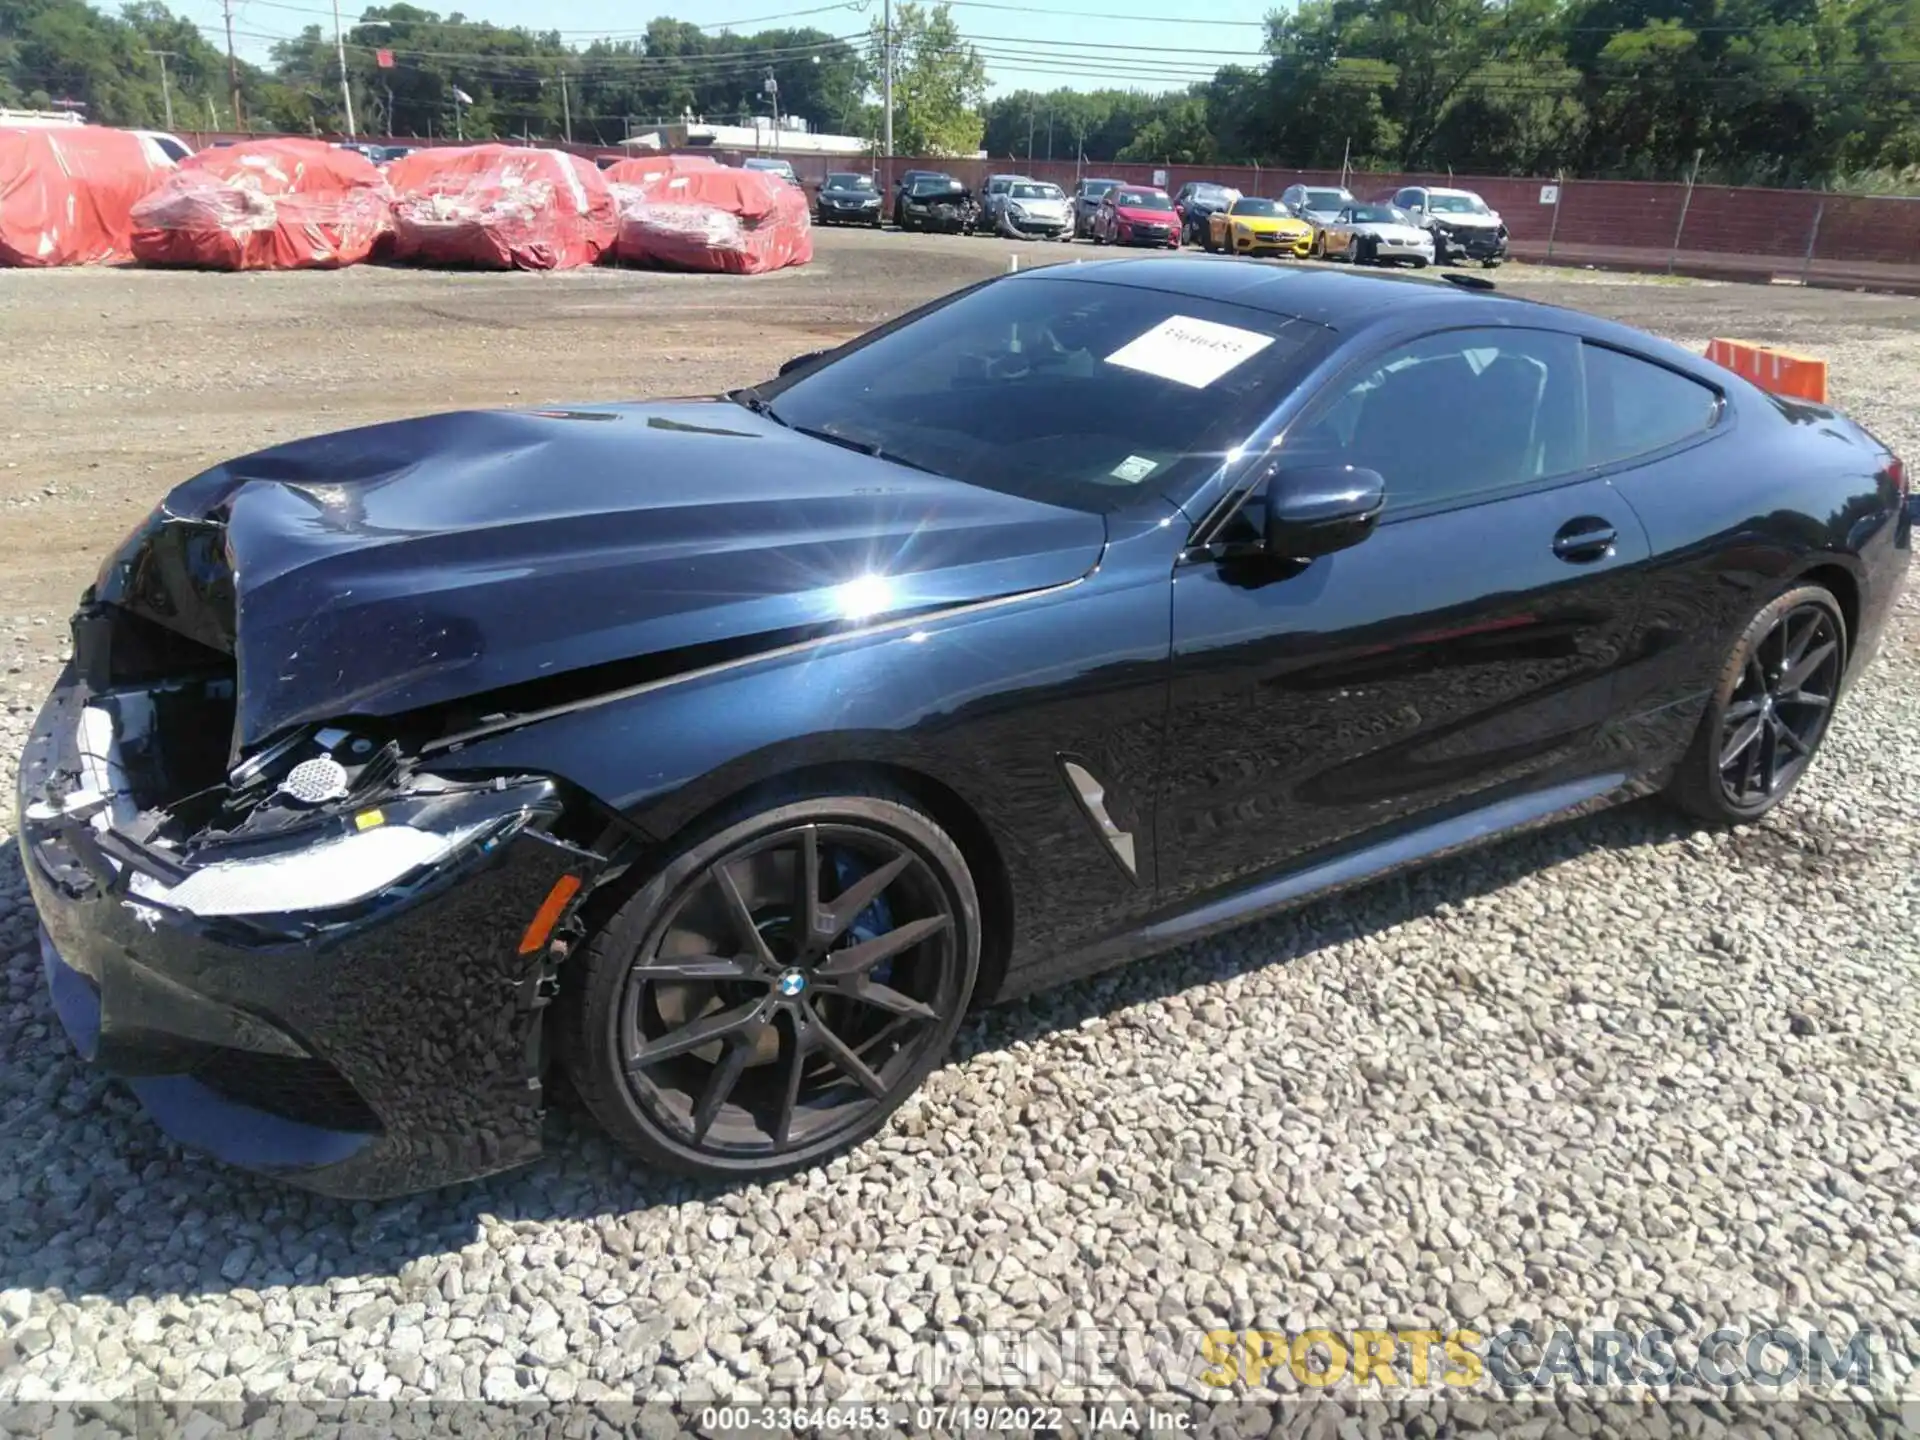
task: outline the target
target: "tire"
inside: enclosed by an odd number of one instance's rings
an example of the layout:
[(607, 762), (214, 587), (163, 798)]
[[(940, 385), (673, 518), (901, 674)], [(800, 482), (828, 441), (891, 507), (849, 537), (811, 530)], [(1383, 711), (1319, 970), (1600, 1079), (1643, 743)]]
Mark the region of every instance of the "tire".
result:
[[(572, 1085), (612, 1138), (645, 1163), (703, 1179), (753, 1180), (813, 1163), (870, 1138), (942, 1060), (966, 1011), (978, 972), (981, 926), (977, 892), (960, 849), (909, 797), (877, 787), (805, 796), (740, 812), (710, 826), (646, 878), (581, 948), (560, 1003), (560, 1049)], [(833, 906), (891, 870), (841, 915)]]
[(1745, 824), (1762, 817), (1787, 797), (1813, 760), (1829, 725), (1845, 671), (1849, 644), (1843, 615), (1831, 593), (1818, 585), (1800, 585), (1770, 601), (1749, 622), (1717, 678), (1711, 700), (1690, 745), (1667, 789), (1668, 798), (1689, 815), (1714, 825)]

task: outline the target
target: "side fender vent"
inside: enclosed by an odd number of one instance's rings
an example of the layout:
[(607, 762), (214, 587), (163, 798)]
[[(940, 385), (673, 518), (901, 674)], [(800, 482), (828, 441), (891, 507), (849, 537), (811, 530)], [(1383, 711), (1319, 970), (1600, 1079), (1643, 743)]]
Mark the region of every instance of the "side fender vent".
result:
[(1131, 830), (1121, 828), (1110, 812), (1105, 788), (1082, 761), (1061, 757), (1061, 763), (1066, 779), (1093, 827), (1129, 877), (1137, 882), (1139, 878), (1135, 839)]

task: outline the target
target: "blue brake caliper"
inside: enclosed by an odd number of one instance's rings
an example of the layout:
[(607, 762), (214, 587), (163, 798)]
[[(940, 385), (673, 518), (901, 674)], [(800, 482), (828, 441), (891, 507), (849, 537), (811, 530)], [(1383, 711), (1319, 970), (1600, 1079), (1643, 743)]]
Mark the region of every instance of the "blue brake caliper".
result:
[[(845, 937), (849, 944), (863, 943), (894, 928), (889, 906), (884, 895), (879, 896), (856, 916)], [(837, 890), (842, 893), (872, 869), (849, 850), (834, 848), (829, 851), (829, 859)], [(877, 983), (887, 984), (891, 974), (891, 960), (877, 964), (869, 976)]]

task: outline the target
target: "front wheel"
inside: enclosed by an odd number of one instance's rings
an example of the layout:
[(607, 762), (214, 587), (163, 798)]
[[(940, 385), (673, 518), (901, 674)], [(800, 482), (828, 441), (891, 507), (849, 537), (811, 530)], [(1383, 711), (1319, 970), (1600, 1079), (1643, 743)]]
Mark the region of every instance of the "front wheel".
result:
[(1812, 761), (1830, 722), (1845, 666), (1848, 643), (1844, 618), (1830, 592), (1817, 585), (1794, 587), (1762, 608), (1747, 627), (1721, 671), (1710, 703), (1686, 755), (1668, 788), (1669, 798), (1688, 814), (1714, 824), (1741, 824), (1760, 818), (1787, 796)]
[(816, 1161), (872, 1136), (945, 1055), (970, 1000), (979, 962), (981, 924), (977, 894), (964, 858), (947, 834), (908, 798), (878, 789), (864, 793), (823, 794), (765, 808), (719, 827), (688, 846), (643, 884), (584, 946), (562, 1003), (562, 1054), (583, 1101), (614, 1139), (647, 1163), (703, 1178), (753, 1179)]

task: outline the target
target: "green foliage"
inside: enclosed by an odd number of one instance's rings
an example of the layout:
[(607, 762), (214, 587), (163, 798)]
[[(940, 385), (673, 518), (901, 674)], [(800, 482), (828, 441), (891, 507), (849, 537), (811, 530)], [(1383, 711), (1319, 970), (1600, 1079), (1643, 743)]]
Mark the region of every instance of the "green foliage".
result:
[[(915, 0), (903, 0), (892, 9), (893, 131), (895, 153), (934, 156), (966, 156), (980, 148), (985, 122), (982, 112), (987, 84), (986, 68), (977, 51), (962, 36), (947, 4), (925, 5)], [(877, 20), (870, 35), (871, 59), (876, 68), (882, 63), (886, 38)]]

